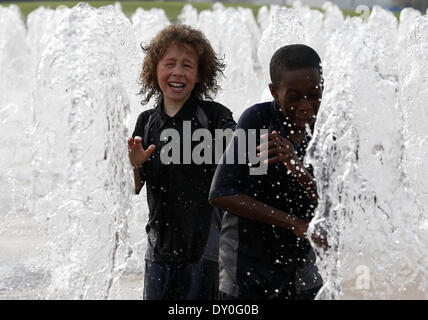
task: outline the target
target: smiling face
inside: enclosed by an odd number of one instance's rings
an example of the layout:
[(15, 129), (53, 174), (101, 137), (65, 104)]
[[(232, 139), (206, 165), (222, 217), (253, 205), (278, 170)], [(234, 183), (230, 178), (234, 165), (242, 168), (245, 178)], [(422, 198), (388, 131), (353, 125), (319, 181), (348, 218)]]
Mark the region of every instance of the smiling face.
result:
[(322, 94), (321, 77), (318, 68), (306, 68), (282, 72), (281, 82), (276, 86), (270, 83), (269, 87), (272, 95), (277, 102), (286, 120), (291, 126), (291, 130), (304, 131), (307, 125), (313, 130), (316, 118), (321, 101)]
[(189, 97), (196, 84), (199, 80), (198, 75), (198, 57), (194, 49), (187, 45), (178, 46), (175, 44), (169, 46), (162, 58), (160, 60), (157, 66), (157, 81), (162, 92), (165, 104), (168, 105), (182, 106)]

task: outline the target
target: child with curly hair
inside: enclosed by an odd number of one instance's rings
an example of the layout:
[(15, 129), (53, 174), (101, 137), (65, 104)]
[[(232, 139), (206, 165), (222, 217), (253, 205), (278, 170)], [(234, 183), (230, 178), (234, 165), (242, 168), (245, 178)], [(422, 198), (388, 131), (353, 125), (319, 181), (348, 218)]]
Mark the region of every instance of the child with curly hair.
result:
[(218, 291), (218, 245), (220, 222), (220, 212), (208, 203), (208, 194), (215, 167), (213, 163), (195, 163), (190, 157), (191, 148), (179, 155), (180, 162), (165, 163), (162, 149), (165, 145), (162, 132), (172, 129), (179, 133), (178, 139), (172, 142), (182, 146), (187, 143), (194, 149), (195, 143), (192, 139), (192, 133), (199, 129), (208, 129), (211, 133), (216, 129), (234, 129), (236, 124), (229, 109), (211, 100), (219, 89), (217, 79), (222, 73), (224, 66), (217, 57), (209, 42), (200, 31), (185, 25), (175, 24), (167, 27), (158, 34), (144, 50), (146, 54), (141, 75), (142, 88), (140, 92), (144, 97), (142, 104), (147, 104), (152, 98), (156, 98), (156, 107), (140, 113), (132, 137), (128, 139), (129, 157), (134, 170), (135, 192), (138, 194), (146, 182), (149, 219), (145, 229), (148, 235), (144, 283), (144, 300), (173, 300), (216, 299)]

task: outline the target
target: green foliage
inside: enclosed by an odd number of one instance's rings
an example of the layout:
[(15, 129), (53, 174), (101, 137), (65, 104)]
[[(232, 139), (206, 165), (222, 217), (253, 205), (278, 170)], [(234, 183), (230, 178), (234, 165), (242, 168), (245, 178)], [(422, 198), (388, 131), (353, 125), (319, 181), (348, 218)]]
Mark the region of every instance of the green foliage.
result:
[[(189, 3), (199, 11), (212, 9), (213, 3), (203, 3), (181, 2), (176, 2), (170, 1), (166, 2), (162, 1), (157, 2), (155, 1), (123, 1), (121, 4), (123, 12), (129, 16), (133, 14), (139, 6), (140, 7), (146, 10), (153, 8), (160, 8), (164, 10), (168, 18), (173, 21), (176, 21), (178, 16), (185, 4)], [(32, 1), (30, 2), (1, 2), (0, 4), (3, 5), (15, 4), (19, 6), (23, 15), (26, 17), (30, 12), (42, 6), (54, 9), (59, 6), (64, 5), (70, 8), (83, 1)], [(235, 4), (225, 3), (225, 7), (237, 7), (239, 6), (252, 9), (255, 15), (256, 15), (261, 5), (243, 4)], [(92, 6), (97, 8), (108, 5), (113, 5), (115, 1), (86, 1)]]
[[(209, 3), (206, 2), (202, 3), (165, 1), (121, 1), (122, 10), (126, 15), (130, 16), (135, 12), (138, 7), (148, 10), (152, 8), (160, 8), (164, 10), (168, 18), (172, 21), (176, 21), (178, 16), (185, 4), (189, 3), (199, 11), (212, 9), (213, 2)], [(71, 8), (81, 1), (31, 1), (25, 2), (0, 2), (1, 5), (15, 4), (19, 6), (24, 17), (25, 17), (32, 11), (41, 6), (52, 8), (54, 9), (60, 5), (64, 5)], [(259, 9), (262, 5), (239, 3), (222, 3), (227, 7), (243, 7), (252, 9), (255, 16), (256, 16)], [(114, 4), (115, 1), (86, 1), (91, 5), (97, 8), (103, 6)], [(344, 16), (355, 16), (359, 15), (355, 11), (349, 10), (343, 10)], [(394, 14), (398, 17), (397, 13)]]

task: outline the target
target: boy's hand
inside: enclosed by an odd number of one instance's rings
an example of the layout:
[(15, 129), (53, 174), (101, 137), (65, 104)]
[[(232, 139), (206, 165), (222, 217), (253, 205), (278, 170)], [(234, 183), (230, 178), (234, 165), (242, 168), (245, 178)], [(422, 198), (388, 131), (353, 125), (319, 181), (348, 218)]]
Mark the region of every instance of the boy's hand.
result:
[(323, 229), (319, 227), (316, 227), (316, 231), (312, 233), (311, 238), (312, 240), (316, 245), (324, 250), (326, 250), (330, 247), (327, 240), (327, 232)]
[[(305, 193), (310, 199), (313, 205), (318, 205), (318, 196), (315, 182), (309, 173), (299, 159), (295, 151), (292, 143), (280, 135), (275, 131), (267, 135), (268, 141), (257, 147), (260, 152), (257, 156), (263, 156), (267, 157), (275, 154), (275, 156), (264, 161), (269, 164), (281, 162), (286, 166), (288, 173), (295, 177), (303, 188)], [(265, 134), (262, 138), (266, 138)]]
[[(321, 227), (316, 227), (316, 231), (311, 234), (311, 239), (316, 245), (324, 250), (328, 250), (329, 246), (327, 239), (327, 234), (325, 230), (320, 228)], [(293, 229), (293, 233), (298, 237), (307, 239), (307, 231), (310, 223), (301, 221), (295, 223), (295, 227)]]
[[(275, 155), (275, 156), (266, 160), (267, 164), (272, 164), (278, 162), (282, 162), (286, 165), (287, 169), (293, 172), (296, 171), (296, 167), (301, 166), (300, 160), (298, 158), (295, 152), (293, 144), (289, 141), (283, 137), (278, 134), (277, 131), (273, 131), (273, 132), (267, 135), (268, 141), (264, 143), (257, 147), (257, 150), (260, 151), (259, 156), (268, 156)], [(266, 138), (266, 136), (263, 137)]]
[(292, 231), (296, 236), (300, 238), (307, 239), (307, 230), (309, 225), (308, 223), (303, 221), (298, 221), (300, 222), (295, 222), (295, 225)]
[(151, 145), (146, 149), (148, 150), (144, 150), (142, 146), (142, 138), (138, 136), (137, 136), (133, 139), (132, 137), (128, 139), (128, 152), (130, 161), (133, 168), (134, 168), (138, 167), (147, 160), (155, 149), (155, 145)]

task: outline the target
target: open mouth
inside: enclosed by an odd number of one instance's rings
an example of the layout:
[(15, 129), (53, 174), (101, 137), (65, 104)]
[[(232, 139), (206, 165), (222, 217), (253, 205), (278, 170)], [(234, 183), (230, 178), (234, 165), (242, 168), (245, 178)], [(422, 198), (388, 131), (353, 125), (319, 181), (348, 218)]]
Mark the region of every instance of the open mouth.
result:
[(176, 82), (168, 82), (168, 84), (171, 88), (176, 89), (182, 89), (186, 86), (185, 85), (184, 83)]

